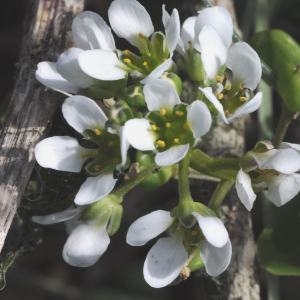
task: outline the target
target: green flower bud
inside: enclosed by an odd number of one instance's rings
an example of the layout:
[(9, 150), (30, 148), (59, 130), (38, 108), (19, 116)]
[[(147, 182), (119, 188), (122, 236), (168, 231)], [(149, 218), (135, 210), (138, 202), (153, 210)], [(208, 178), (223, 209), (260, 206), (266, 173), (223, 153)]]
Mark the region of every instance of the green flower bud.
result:
[(199, 82), (203, 82), (205, 78), (205, 72), (202, 61), (201, 56), (201, 55), (198, 51), (194, 49), (190, 49), (187, 54), (185, 58), (185, 67), (188, 74), (192, 80)]

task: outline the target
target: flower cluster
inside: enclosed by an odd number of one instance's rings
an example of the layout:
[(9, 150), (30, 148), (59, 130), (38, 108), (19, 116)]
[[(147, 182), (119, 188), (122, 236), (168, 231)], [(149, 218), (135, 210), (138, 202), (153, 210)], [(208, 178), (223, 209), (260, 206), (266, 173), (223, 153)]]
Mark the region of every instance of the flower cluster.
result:
[[(61, 212), (45, 216), (34, 216), (32, 220), (41, 224), (66, 223), (69, 236), (63, 250), (63, 258), (69, 265), (84, 267), (94, 265), (110, 244), (110, 238), (119, 228), (123, 212), (122, 203), (125, 194), (139, 183), (145, 182), (155, 174), (171, 166), (177, 165), (173, 173), (178, 173), (179, 198), (178, 205), (169, 211), (157, 210), (138, 219), (130, 226), (127, 236), (127, 244), (139, 246), (164, 233), (149, 251), (144, 264), (144, 277), (148, 284), (159, 289), (171, 283), (179, 276), (185, 280), (191, 271), (204, 267), (210, 276), (219, 276), (230, 263), (232, 249), (228, 233), (216, 212), (201, 202), (192, 199), (189, 189), (189, 162), (200, 141), (204, 142), (213, 122), (217, 119), (228, 124), (234, 119), (257, 110), (262, 102), (262, 93), (256, 91), (262, 72), (260, 60), (255, 51), (245, 42), (233, 42), (233, 24), (230, 14), (222, 7), (205, 8), (186, 20), (181, 26), (178, 12), (175, 8), (170, 15), (162, 6), (163, 32), (155, 31), (150, 16), (142, 5), (135, 0), (114, 0), (109, 7), (108, 16), (111, 27), (98, 14), (84, 11), (75, 18), (72, 25), (73, 47), (60, 54), (56, 62), (42, 62), (37, 65), (36, 78), (47, 87), (68, 95), (62, 106), (62, 113), (67, 123), (81, 135), (80, 140), (67, 136), (56, 136), (47, 138), (38, 143), (35, 149), (36, 160), (42, 167), (69, 172), (81, 172), (87, 176), (75, 196), (74, 205)], [(300, 169), (299, 145), (283, 144), (278, 150), (260, 146), (239, 160), (241, 167), (240, 171), (233, 166), (237, 192), (244, 205), (250, 210), (256, 197), (254, 192), (263, 191), (278, 206), (290, 200), (299, 190), (299, 174), (294, 173)], [(117, 36), (128, 41), (132, 50), (121, 50), (117, 48), (111, 28)], [(182, 73), (193, 87), (192, 91), (186, 90), (181, 81)], [(150, 159), (146, 165), (137, 159), (142, 152)], [(289, 157), (291, 163), (286, 166), (285, 157)], [(133, 148), (129, 156), (128, 149)]]

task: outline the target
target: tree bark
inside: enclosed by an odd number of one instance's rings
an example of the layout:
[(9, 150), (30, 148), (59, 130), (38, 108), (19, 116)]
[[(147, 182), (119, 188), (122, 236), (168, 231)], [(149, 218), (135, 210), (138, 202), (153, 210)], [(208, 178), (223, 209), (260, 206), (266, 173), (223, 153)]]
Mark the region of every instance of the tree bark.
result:
[[(252, 227), (251, 217), (239, 200), (233, 187), (226, 199), (220, 213), (228, 229), (232, 244), (233, 252), (231, 263), (226, 272), (222, 275), (216, 278), (208, 277), (204, 271), (197, 274), (202, 278), (196, 278), (197, 283), (193, 283), (195, 299), (212, 300), (260, 300), (260, 289), (255, 270), (255, 255), (256, 251)], [(216, 156), (239, 156), (243, 154), (245, 149), (245, 139), (244, 135), (245, 131), (245, 119), (242, 119), (230, 125), (219, 123), (212, 129), (206, 142), (203, 146), (205, 151), (211, 155)], [(212, 194), (216, 185), (198, 181), (192, 183), (193, 194), (200, 199), (204, 199)], [(233, 0), (215, 0), (213, 4), (224, 6), (231, 14), (236, 25)], [(194, 13), (198, 8), (200, 1), (191, 1), (194, 3), (188, 3), (184, 4), (184, 9), (187, 17)]]
[(84, 0), (29, 0), (28, 5), (28, 12), (25, 23), (25, 32), (18, 67), (18, 72), (13, 92), (6, 113), (7, 117), (2, 129), (0, 139), (0, 252), (3, 247), (7, 233), (10, 227), (23, 193), (31, 174), (34, 164), (34, 147), (48, 129), (51, 123), (51, 118), (60, 103), (57, 95), (47, 91), (36, 81), (34, 73), (38, 62), (44, 60), (55, 60), (58, 53), (65, 49), (71, 22), (75, 14), (83, 10)]

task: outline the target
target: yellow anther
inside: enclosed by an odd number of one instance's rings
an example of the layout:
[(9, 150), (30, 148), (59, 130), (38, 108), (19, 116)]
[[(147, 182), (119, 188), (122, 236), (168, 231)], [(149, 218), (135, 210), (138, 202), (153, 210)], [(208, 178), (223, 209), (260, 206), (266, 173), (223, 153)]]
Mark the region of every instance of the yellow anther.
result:
[(224, 78), (224, 75), (217, 75), (215, 78), (217, 82), (223, 82)]
[(184, 115), (184, 112), (180, 111), (176, 111), (175, 114), (175, 115), (180, 117)]
[(180, 273), (180, 275), (179, 275), (182, 280), (186, 280), (190, 277), (191, 271), (189, 267), (185, 266), (184, 266)]
[(242, 96), (239, 98), (241, 102), (243, 102), (247, 101), (247, 97), (243, 96)]
[(152, 123), (151, 128), (153, 131), (158, 131), (158, 129), (159, 129), (157, 125), (153, 124)]
[(172, 124), (170, 122), (166, 122), (165, 125), (166, 128), (170, 128)]
[(97, 136), (99, 136), (103, 133), (102, 132), (99, 128), (95, 128), (94, 131)]
[(165, 116), (167, 113), (167, 112), (166, 108), (160, 108), (160, 114), (161, 116)]
[(228, 117), (229, 117), (230, 113), (228, 110), (225, 110), (225, 116)]
[(157, 147), (160, 148), (165, 148), (166, 146), (166, 145), (165, 141), (161, 140), (157, 140), (156, 143)]
[(186, 123), (188, 122), (184, 123), (183, 128), (185, 129), (189, 129), (190, 128), (188, 123)]
[(218, 99), (221, 100), (224, 98), (224, 94), (223, 93), (219, 93), (217, 96)]
[(143, 64), (143, 66), (147, 67), (148, 66), (148, 62), (146, 61), (144, 61)]
[(130, 55), (130, 51), (127, 49), (125, 50), (124, 51), (125, 55)]
[(179, 138), (174, 138), (173, 142), (176, 144), (179, 144), (180, 140)]
[(123, 61), (125, 64), (131, 64), (132, 63), (131, 59), (128, 58), (124, 58)]

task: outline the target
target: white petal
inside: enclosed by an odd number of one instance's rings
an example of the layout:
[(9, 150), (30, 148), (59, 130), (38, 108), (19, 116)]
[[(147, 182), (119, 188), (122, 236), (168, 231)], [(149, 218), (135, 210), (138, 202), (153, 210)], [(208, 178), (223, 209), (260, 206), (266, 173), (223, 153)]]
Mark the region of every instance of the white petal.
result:
[(238, 108), (236, 110), (228, 119), (230, 122), (234, 119), (253, 112), (257, 110), (261, 106), (262, 100), (262, 92), (258, 92), (253, 98)]
[(89, 76), (86, 75), (80, 68), (78, 62), (78, 57), (80, 53), (84, 52), (84, 50), (77, 48), (70, 48), (61, 54), (58, 59), (57, 62), (56, 66), (59, 73), (68, 81), (77, 86), (81, 88), (86, 88), (92, 85), (95, 81), (94, 79)]
[(133, 223), (132, 223), (127, 232), (126, 241), (129, 245), (134, 246), (141, 246), (145, 244), (150, 240), (156, 237), (169, 228), (173, 221), (169, 211), (158, 210), (143, 216), (138, 219)]
[(163, 23), (165, 28), (166, 42), (168, 46), (171, 56), (176, 48), (178, 41), (180, 37), (180, 21), (178, 11), (177, 9), (173, 9), (171, 16), (168, 14), (165, 8), (165, 5), (162, 6), (163, 18)]
[(95, 13), (90, 11), (85, 11), (76, 16), (73, 21), (72, 26), (72, 32), (74, 41), (76, 46), (80, 48), (85, 50), (96, 49), (111, 50), (115, 50), (115, 44), (113, 36), (110, 28), (103, 19), (102, 17)]
[(80, 172), (81, 169), (86, 159), (85, 154), (88, 150), (80, 146), (77, 140), (68, 136), (54, 136), (43, 140), (38, 143), (35, 148), (35, 157), (39, 165), (45, 168), (49, 168), (62, 171), (76, 172)]
[(225, 271), (230, 263), (232, 254), (232, 248), (230, 240), (228, 240), (226, 244), (222, 247), (221, 248), (215, 247), (208, 242), (205, 241), (201, 247), (200, 252), (201, 257), (205, 265), (206, 271), (209, 275), (214, 277), (219, 275)]
[(256, 195), (253, 190), (251, 183), (251, 179), (250, 176), (241, 169), (240, 169), (237, 175), (236, 181), (236, 185), (235, 185), (237, 192), (239, 198), (248, 211), (251, 211), (253, 204), (256, 199)]
[(225, 115), (225, 113), (222, 105), (218, 99), (216, 97), (213, 92), (211, 87), (204, 88), (200, 88), (199, 86), (199, 90), (201, 90), (204, 95), (207, 99), (208, 100), (213, 104), (215, 108), (219, 113), (219, 114), (225, 123), (228, 124), (228, 121)]
[(88, 267), (94, 265), (106, 250), (110, 242), (109, 236), (106, 231), (106, 225), (98, 228), (95, 224), (83, 223), (76, 227), (72, 232), (68, 238), (64, 246), (63, 251), (63, 258), (69, 265), (79, 267)]
[(214, 79), (218, 72), (220, 68), (226, 61), (227, 54), (227, 50), (223, 42), (213, 27), (209, 26), (204, 26), (201, 31), (198, 37), (198, 42), (196, 39), (195, 46), (196, 49), (201, 52), (201, 57), (204, 69), (208, 78), (210, 79)]
[(138, 40), (139, 34), (148, 37), (153, 33), (154, 29), (151, 19), (145, 8), (136, 0), (114, 0), (111, 4), (108, 11), (109, 20), (112, 28), (119, 37), (127, 39), (133, 46), (138, 46)]
[(88, 177), (85, 181), (81, 186), (74, 200), (75, 204), (80, 205), (85, 205), (90, 204), (99, 200), (100, 200), (109, 194), (113, 189), (117, 181), (118, 180), (114, 178), (113, 174), (101, 174), (95, 177)]
[(190, 43), (192, 45), (194, 44), (195, 36), (195, 25), (197, 17), (193, 16), (194, 17), (190, 17), (185, 20), (182, 26), (181, 37), (183, 43), (185, 47), (186, 49)]
[(45, 62), (42, 62), (38, 63), (37, 68), (35, 75), (37, 80), (41, 83), (47, 87), (55, 90), (60, 91), (71, 93), (75, 93), (78, 91), (78, 87), (75, 85), (69, 82), (59, 74), (56, 67), (56, 63), (44, 61)]
[(268, 184), (268, 190), (264, 192), (266, 198), (273, 202), (277, 207), (281, 206), (285, 204), (291, 200), (299, 193), (300, 189), (300, 174), (295, 173), (297, 174), (286, 175), (282, 174), (278, 176), (274, 176), (273, 180)]
[(202, 136), (208, 132), (211, 126), (212, 120), (210, 112), (208, 108), (205, 103), (199, 100), (197, 100), (187, 107), (187, 119), (189, 123), (191, 129), (193, 133), (194, 139), (198, 138)]
[(244, 42), (238, 42), (233, 45), (229, 50), (226, 64), (229, 69), (233, 72), (233, 81), (241, 81), (247, 89), (248, 88), (254, 90), (257, 86), (261, 78), (262, 73), (262, 69), (261, 62), (257, 54), (254, 49)]
[(123, 131), (123, 134), (126, 138), (129, 143), (135, 148), (142, 151), (148, 151), (156, 149), (154, 145), (155, 137), (151, 129), (151, 127), (149, 121), (145, 119), (131, 119), (125, 123)]
[(279, 148), (282, 149), (286, 149), (290, 148), (296, 150), (298, 152), (300, 152), (300, 145), (295, 143), (290, 143), (285, 142), (281, 143)]
[(155, 156), (155, 163), (159, 166), (169, 166), (174, 164), (178, 162), (183, 159), (188, 152), (190, 147), (189, 144), (174, 146), (173, 146), (167, 150), (162, 152), (158, 152)]
[(233, 31), (233, 24), (232, 19), (228, 11), (224, 7), (218, 6), (207, 8), (201, 10), (198, 14), (197, 19), (195, 25), (195, 35), (198, 36), (205, 25), (212, 26), (220, 37), (227, 48), (231, 45), (232, 41)]
[(292, 149), (279, 149), (281, 150), (269, 151), (275, 154), (273, 155), (267, 160), (263, 162), (261, 162), (260, 167), (262, 169), (273, 169), (281, 173), (287, 174), (291, 174), (298, 171), (300, 168), (300, 156), (298, 152)]
[(123, 125), (120, 129), (120, 144), (121, 162), (121, 166), (125, 166), (127, 161), (127, 153), (130, 145), (125, 135), (124, 134), (124, 127)]
[(182, 241), (173, 237), (159, 239), (156, 243), (150, 250), (147, 255), (144, 265), (143, 272), (145, 280), (151, 287), (157, 288), (161, 288), (166, 286), (171, 283), (176, 279), (187, 262), (188, 255), (183, 245)]
[(211, 244), (216, 247), (220, 248), (222, 247), (228, 242), (229, 238), (228, 233), (223, 223), (219, 218), (211, 216), (203, 216), (199, 214), (194, 212), (193, 215), (196, 219), (203, 234), (206, 240)]
[(62, 106), (62, 112), (65, 119), (71, 127), (72, 127), (78, 132), (82, 134), (85, 130), (90, 129), (92, 130), (98, 128), (103, 129), (107, 120), (106, 116), (100, 107), (94, 101), (87, 97), (81, 96), (71, 96), (65, 100)]
[(149, 111), (158, 111), (162, 108), (167, 108), (172, 109), (176, 105), (181, 103), (180, 99), (176, 91), (174, 86), (169, 82), (163, 79), (156, 79), (149, 82), (145, 85), (143, 89), (146, 103)]
[(173, 62), (171, 58), (168, 59), (158, 66), (146, 77), (142, 80), (141, 81), (142, 84), (146, 84), (156, 79), (160, 78), (163, 74), (165, 72), (172, 66)]
[(121, 68), (121, 64), (117, 56), (114, 52), (110, 51), (102, 50), (88, 50), (81, 53), (78, 57), (79, 65), (82, 71), (91, 77), (100, 80), (108, 81), (119, 80), (125, 78), (126, 72)]
[(72, 219), (80, 214), (82, 210), (79, 208), (70, 207), (68, 209), (58, 212), (43, 216), (33, 216), (32, 219), (33, 222), (43, 225), (48, 225), (63, 222), (67, 221), (71, 219)]

